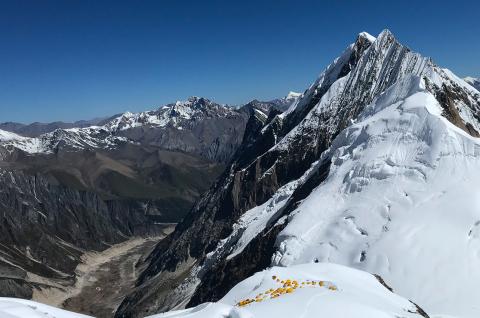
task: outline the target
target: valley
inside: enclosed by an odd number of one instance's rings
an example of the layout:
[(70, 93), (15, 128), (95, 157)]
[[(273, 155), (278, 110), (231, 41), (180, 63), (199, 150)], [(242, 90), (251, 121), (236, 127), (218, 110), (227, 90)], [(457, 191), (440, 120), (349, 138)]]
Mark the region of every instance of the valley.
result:
[[(134, 288), (136, 280), (142, 269), (135, 266), (139, 260), (149, 254), (153, 248), (164, 236), (143, 238), (135, 238), (113, 246), (99, 253), (89, 253), (82, 255), (82, 261), (75, 270), (76, 276), (75, 284), (65, 290), (42, 290), (34, 292), (32, 299), (39, 302), (56, 306), (64, 309), (89, 315), (99, 318), (107, 318), (112, 316), (123, 299)], [(163, 231), (166, 235), (172, 232), (175, 225), (166, 225)]]

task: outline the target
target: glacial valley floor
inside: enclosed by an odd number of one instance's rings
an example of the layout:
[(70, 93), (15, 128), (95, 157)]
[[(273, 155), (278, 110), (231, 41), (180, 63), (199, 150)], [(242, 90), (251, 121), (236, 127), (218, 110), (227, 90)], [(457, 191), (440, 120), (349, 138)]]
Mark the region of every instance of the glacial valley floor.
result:
[(76, 284), (64, 290), (52, 289), (44, 290), (34, 293), (33, 300), (60, 307), (64, 309), (100, 318), (108, 318), (112, 317), (125, 296), (132, 291), (139, 272), (135, 265), (139, 259), (148, 255), (157, 243), (174, 229), (174, 225), (167, 225), (164, 231), (165, 235), (156, 237), (144, 238), (134, 238), (111, 247), (101, 252), (89, 252), (82, 256), (83, 262), (76, 267)]

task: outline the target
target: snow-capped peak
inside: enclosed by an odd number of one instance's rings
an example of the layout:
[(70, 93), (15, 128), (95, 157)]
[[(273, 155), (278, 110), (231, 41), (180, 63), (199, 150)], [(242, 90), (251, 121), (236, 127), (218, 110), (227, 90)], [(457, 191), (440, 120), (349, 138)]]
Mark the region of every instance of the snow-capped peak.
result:
[(297, 93), (297, 92), (290, 91), (285, 98), (286, 100), (290, 100), (295, 99), (301, 96), (301, 93)]
[(358, 38), (362, 38), (366, 39), (371, 42), (373, 43), (376, 39), (376, 38), (367, 32), (363, 31), (365, 32), (361, 32), (358, 34)]

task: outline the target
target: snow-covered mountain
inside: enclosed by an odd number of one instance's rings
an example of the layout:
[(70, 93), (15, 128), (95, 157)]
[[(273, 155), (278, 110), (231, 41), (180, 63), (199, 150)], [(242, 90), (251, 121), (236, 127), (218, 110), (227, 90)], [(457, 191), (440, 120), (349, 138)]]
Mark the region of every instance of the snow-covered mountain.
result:
[(280, 110), (281, 112), (285, 111), (291, 106), (300, 98), (302, 94), (291, 91), (283, 98), (278, 98), (271, 101), (270, 102), (274, 104), (276, 109)]
[(475, 88), (479, 91), (480, 91), (480, 79), (478, 78), (469, 77), (465, 77), (464, 80), (466, 82)]
[(229, 107), (215, 103), (207, 99), (199, 97), (191, 97), (186, 101), (180, 101), (160, 107), (158, 110), (138, 113), (133, 113), (127, 112), (118, 117), (111, 120), (102, 127), (111, 132), (130, 129), (136, 127), (142, 126), (163, 127), (169, 125), (175, 127), (181, 130), (183, 125), (190, 125), (189, 121), (200, 121), (206, 118), (217, 117), (226, 117), (234, 114)]
[[(180, 101), (162, 106), (156, 110), (137, 113), (126, 112), (104, 120), (82, 121), (70, 124), (65, 123), (35, 124), (28, 126), (12, 123), (5, 123), (0, 126), (0, 146), (19, 149), (31, 154), (48, 154), (55, 153), (60, 149), (66, 151), (77, 151), (87, 149), (97, 149), (112, 150), (127, 143), (151, 144), (167, 149), (184, 151), (188, 153), (196, 152), (208, 159), (227, 162), (240, 142), (248, 115), (255, 109), (264, 112), (267, 117), (271, 110), (283, 111), (287, 109), (298, 100), (300, 94), (290, 91), (287, 96), (267, 102), (253, 101), (237, 109), (225, 105), (221, 105), (201, 97), (191, 97), (186, 101)], [(52, 131), (36, 135), (36, 131), (48, 130), (50, 127)], [(86, 126), (87, 123), (95, 123), (99, 125)], [(56, 127), (80, 126), (68, 128), (56, 128)], [(224, 143), (227, 149), (220, 149)], [(26, 134), (19, 134), (14, 131), (22, 132)], [(2, 127), (9, 130), (1, 130)]]
[(449, 70), (440, 68), (432, 60), (412, 51), (397, 41), (386, 29), (375, 38), (364, 32), (335, 60), (286, 112), (264, 121), (251, 119), (251, 130), (259, 132), (245, 139), (227, 171), (197, 204), (172, 235), (158, 245), (147, 261), (137, 289), (125, 300), (117, 313), (117, 317), (140, 317), (144, 312), (152, 313), (219, 300), (240, 281), (270, 266), (288, 267), (306, 263), (336, 263), (378, 274), (400, 295), (413, 301), (430, 313), (469, 318), (479, 317), (480, 275), (476, 269), (480, 267), (480, 213), (478, 200), (480, 169), (480, 93)]
[(57, 129), (52, 132), (40, 135), (39, 137), (25, 137), (12, 133), (4, 131), (0, 131), (0, 141), (0, 145), (8, 149), (16, 148), (30, 154), (50, 154), (56, 152), (59, 148), (71, 151), (86, 149), (112, 149), (120, 144), (128, 142), (126, 138), (113, 135), (103, 127), (88, 127), (86, 128)]

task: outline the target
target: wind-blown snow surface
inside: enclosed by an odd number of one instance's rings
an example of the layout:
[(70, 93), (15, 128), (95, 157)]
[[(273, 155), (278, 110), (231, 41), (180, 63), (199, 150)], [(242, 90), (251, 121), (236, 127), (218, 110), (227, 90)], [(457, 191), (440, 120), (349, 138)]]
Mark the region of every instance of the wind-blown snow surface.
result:
[[(225, 317), (246, 318), (264, 318), (268, 317), (285, 318), (299, 317), (306, 318), (328, 317), (357, 318), (367, 318), (422, 317), (413, 303), (391, 292), (385, 287), (371, 274), (342, 266), (331, 264), (304, 264), (287, 268), (275, 267), (256, 274), (235, 286), (223, 299), (216, 303), (206, 303), (191, 309), (176, 311), (152, 316), (149, 318), (179, 318), (183, 317), (196, 318), (221, 318)], [(282, 280), (287, 279), (298, 281), (300, 287), (291, 292), (272, 299), (266, 291), (279, 288), (282, 284), (273, 279), (273, 276)], [(239, 301), (247, 299), (259, 299), (255, 296), (261, 293), (264, 299), (241, 307), (236, 305)], [(314, 280), (315, 285), (301, 283)], [(319, 281), (323, 281), (322, 286), (317, 285)]]
[(0, 298), (0, 317), (3, 318), (87, 318), (92, 317), (63, 310), (50, 306), (31, 301), (21, 299), (13, 298)]
[(436, 99), (426, 90), (424, 81), (416, 76), (410, 76), (391, 87), (362, 112), (358, 121), (340, 134), (323, 158), (331, 160), (330, 174), (324, 183), (311, 193), (291, 215), (287, 226), (277, 238), (278, 251), (273, 258), (273, 265), (289, 266), (314, 261), (338, 263), (381, 275), (395, 292), (416, 302), (430, 313), (454, 315), (460, 317), (480, 317), (480, 291), (478, 284), (480, 277), (480, 186), (480, 140), (470, 136), (441, 116), (442, 110)]

